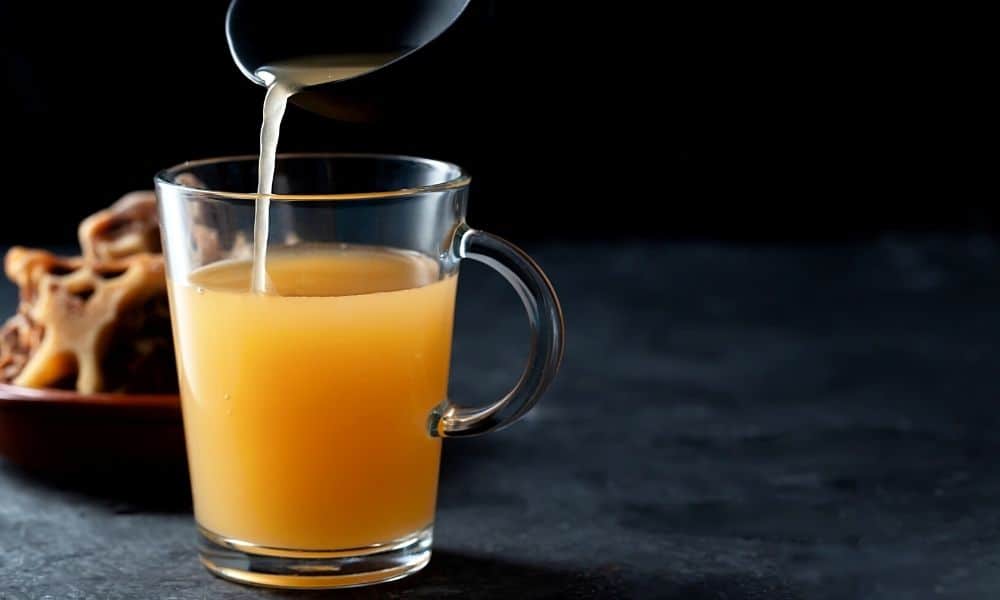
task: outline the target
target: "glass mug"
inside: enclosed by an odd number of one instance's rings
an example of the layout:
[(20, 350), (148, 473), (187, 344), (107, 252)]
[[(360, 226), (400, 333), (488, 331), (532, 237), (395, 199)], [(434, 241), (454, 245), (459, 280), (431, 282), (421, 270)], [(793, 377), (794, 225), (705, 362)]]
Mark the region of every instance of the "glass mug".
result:
[[(563, 318), (556, 294), (540, 268), (518, 248), (499, 238), (470, 228), (465, 222), (469, 177), (454, 164), (403, 156), (333, 154), (279, 155), (268, 222), (265, 293), (252, 292), (251, 271), (257, 156), (192, 161), (161, 172), (156, 181), (189, 464), (201, 561), (213, 573), (238, 582), (277, 587), (312, 588), (362, 585), (400, 578), (421, 569), (430, 559), (442, 437), (475, 435), (502, 428), (527, 413), (553, 378), (563, 355)], [(526, 370), (512, 391), (495, 403), (479, 408), (459, 407), (446, 398), (457, 273), (464, 257), (488, 264), (506, 278), (523, 300), (533, 333)]]

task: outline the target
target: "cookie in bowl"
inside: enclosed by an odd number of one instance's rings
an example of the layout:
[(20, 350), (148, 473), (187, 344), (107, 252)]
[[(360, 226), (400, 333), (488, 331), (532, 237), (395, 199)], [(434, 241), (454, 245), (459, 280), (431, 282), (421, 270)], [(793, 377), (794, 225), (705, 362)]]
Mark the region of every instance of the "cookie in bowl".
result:
[(79, 225), (80, 256), (61, 257), (44, 250), (16, 247), (9, 250), (4, 261), (5, 274), (19, 289), (18, 311), (0, 328), (0, 454), (12, 462), (33, 470), (90, 476), (103, 473), (119, 476), (124, 468), (139, 467), (130, 473), (184, 473), (184, 443), (164, 268), (153, 192), (132, 192), (110, 207), (87, 218)]

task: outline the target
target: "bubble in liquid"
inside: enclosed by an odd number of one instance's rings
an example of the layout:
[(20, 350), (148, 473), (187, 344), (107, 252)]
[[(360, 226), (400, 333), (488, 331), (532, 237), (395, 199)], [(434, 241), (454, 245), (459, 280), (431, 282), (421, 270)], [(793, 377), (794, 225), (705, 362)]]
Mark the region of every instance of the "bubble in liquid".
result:
[(199, 286), (199, 287), (196, 288), (196, 292), (199, 294), (204, 294), (205, 290), (204, 288)]
[(227, 393), (226, 395), (225, 393), (223, 398), (225, 401), (229, 401), (231, 399), (231, 395)]

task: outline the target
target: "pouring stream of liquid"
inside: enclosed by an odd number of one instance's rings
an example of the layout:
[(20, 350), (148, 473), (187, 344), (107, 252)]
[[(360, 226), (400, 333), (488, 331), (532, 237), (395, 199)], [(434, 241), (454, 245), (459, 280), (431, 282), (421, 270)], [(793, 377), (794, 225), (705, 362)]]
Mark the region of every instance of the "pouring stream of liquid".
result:
[(261, 67), (254, 74), (267, 84), (260, 136), (260, 151), (258, 167), (257, 199), (255, 206), (252, 282), (252, 290), (257, 293), (266, 293), (268, 289), (266, 266), (267, 245), (269, 234), (269, 211), (274, 179), (277, 147), (281, 124), (289, 98), (306, 87), (330, 83), (358, 76), (384, 65), (398, 57), (401, 53), (380, 53), (357, 55), (317, 56), (294, 59)]

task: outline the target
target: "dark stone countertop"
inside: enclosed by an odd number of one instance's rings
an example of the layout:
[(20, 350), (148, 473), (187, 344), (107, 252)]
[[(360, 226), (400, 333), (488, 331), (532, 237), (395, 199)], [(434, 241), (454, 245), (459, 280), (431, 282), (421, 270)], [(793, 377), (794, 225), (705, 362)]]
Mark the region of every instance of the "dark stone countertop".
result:
[[(568, 335), (566, 362), (555, 386), (529, 418), (506, 431), (478, 439), (446, 441), (434, 558), (425, 572), (397, 583), (333, 594), (337, 598), (476, 598), (647, 597), (678, 599), (999, 598), (1000, 594), (1000, 472), (992, 461), (1000, 446), (996, 343), (1000, 325), (1000, 249), (993, 240), (889, 238), (861, 244), (799, 247), (744, 247), (698, 243), (561, 245), (534, 249), (565, 301)], [(255, 590), (213, 579), (195, 560), (191, 517), (184, 502), (147, 502), (26, 473), (0, 461), (0, 598), (102, 599), (317, 598), (325, 594)], [(463, 274), (452, 384), (455, 399), (484, 398), (507, 388), (522, 361), (527, 329), (512, 292), (478, 265)], [(4, 287), (2, 309), (11, 311), (12, 291)]]

